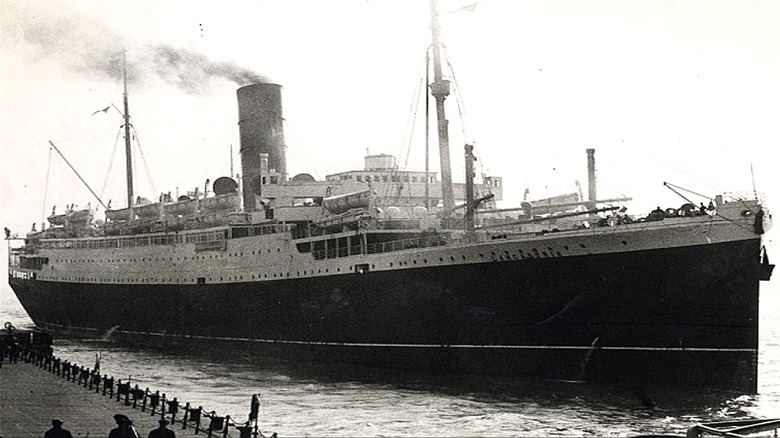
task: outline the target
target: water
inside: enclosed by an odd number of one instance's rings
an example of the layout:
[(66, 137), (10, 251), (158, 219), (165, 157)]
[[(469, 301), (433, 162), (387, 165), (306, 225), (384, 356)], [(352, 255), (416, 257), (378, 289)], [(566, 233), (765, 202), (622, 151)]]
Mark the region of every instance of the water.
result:
[[(762, 290), (761, 329), (759, 367), (759, 394), (753, 395), (670, 388), (649, 388), (642, 395), (632, 388), (556, 382), (519, 382), (506, 379), (424, 378), (412, 374), (361, 369), (313, 369), (276, 362), (248, 363), (236, 358), (186, 355), (146, 349), (133, 349), (102, 340), (55, 340), (55, 355), (91, 368), (97, 352), (101, 352), (101, 372), (150, 388), (211, 411), (245, 422), (252, 394), (259, 393), (262, 403), (260, 417), (262, 431), (278, 432), (280, 436), (628, 436), (640, 434), (683, 434), (694, 422), (759, 417), (776, 417), (780, 415), (780, 317), (775, 311), (780, 303), (780, 294), (775, 284), (765, 284)], [(30, 326), (31, 322), (6, 283), (0, 286), (0, 322), (10, 321), (17, 327)]]

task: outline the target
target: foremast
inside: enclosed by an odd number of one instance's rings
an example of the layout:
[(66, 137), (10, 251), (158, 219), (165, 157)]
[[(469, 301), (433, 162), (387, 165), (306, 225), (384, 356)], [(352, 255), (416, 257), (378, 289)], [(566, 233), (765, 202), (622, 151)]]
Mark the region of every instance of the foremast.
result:
[(128, 100), (127, 77), (126, 51), (123, 51), (122, 55), (123, 67), (123, 82), (124, 88), (123, 97), (124, 113), (123, 113), (125, 137), (126, 169), (127, 193), (127, 207), (130, 208), (133, 206), (133, 197), (134, 199), (133, 187), (132, 154), (129, 107)]
[(437, 124), (438, 128), (440, 161), (441, 165), (442, 192), (443, 206), (444, 211), (450, 211), (454, 206), (454, 199), (452, 183), (449, 148), (448, 121), (446, 117), (444, 103), (446, 98), (450, 92), (450, 82), (443, 79), (441, 64), (441, 57), (438, 14), (437, 0), (430, 0), (432, 37), (432, 44), (434, 79), (430, 86), (430, 90), (436, 101)]

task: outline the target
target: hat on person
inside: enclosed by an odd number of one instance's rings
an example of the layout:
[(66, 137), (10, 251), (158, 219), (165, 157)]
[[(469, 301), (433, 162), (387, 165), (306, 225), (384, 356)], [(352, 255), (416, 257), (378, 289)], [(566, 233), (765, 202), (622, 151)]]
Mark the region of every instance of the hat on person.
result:
[(61, 425), (64, 423), (61, 420), (57, 419), (52, 419), (51, 423), (56, 426), (57, 425)]
[(168, 421), (164, 419), (160, 419), (159, 421), (158, 419), (158, 423), (161, 425), (166, 425), (170, 423)]
[(115, 414), (113, 417), (116, 422), (119, 423), (126, 422), (131, 423), (131, 421), (126, 415), (122, 414)]

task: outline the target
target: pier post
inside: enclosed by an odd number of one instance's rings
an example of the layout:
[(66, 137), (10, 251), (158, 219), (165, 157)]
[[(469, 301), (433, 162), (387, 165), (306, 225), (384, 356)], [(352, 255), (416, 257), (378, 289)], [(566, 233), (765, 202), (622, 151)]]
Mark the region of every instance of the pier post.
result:
[(227, 415), (225, 417), (225, 422), (223, 432), (223, 438), (227, 438), (230, 421), (230, 417), (231, 416)]
[(216, 422), (215, 423), (216, 412), (212, 410), (209, 416), (210, 418), (208, 430), (208, 435), (207, 433), (208, 438), (212, 438), (212, 433), (214, 429)]
[(182, 424), (182, 428), (183, 430), (186, 429), (186, 425), (189, 418), (190, 407), (190, 403), (188, 401), (185, 406), (185, 410), (183, 419)]
[(97, 394), (98, 392), (99, 394), (100, 390), (101, 377), (100, 374), (98, 372), (95, 372), (92, 378), (94, 382), (95, 386), (95, 390)]
[(146, 409), (147, 399), (149, 395), (149, 391), (148, 386), (145, 390), (144, 397), (142, 403), (141, 411), (144, 412), (145, 412)]
[(175, 425), (175, 418), (178, 411), (179, 405), (178, 399), (175, 396), (173, 400), (169, 402), (169, 412), (171, 415), (171, 425)]
[(110, 393), (109, 398), (113, 398), (113, 376), (110, 380), (107, 375), (108, 374), (104, 374), (103, 381), (103, 394), (105, 397), (107, 388), (107, 386)]
[(195, 434), (198, 434), (198, 432), (200, 428), (201, 422), (200, 423), (201, 418), (201, 414), (203, 410), (202, 407), (203, 406), (199, 406), (196, 412), (197, 412), (196, 425)]
[(151, 415), (153, 417), (156, 413), (156, 408), (159, 403), (160, 398), (159, 391), (156, 391), (155, 393), (150, 396)]

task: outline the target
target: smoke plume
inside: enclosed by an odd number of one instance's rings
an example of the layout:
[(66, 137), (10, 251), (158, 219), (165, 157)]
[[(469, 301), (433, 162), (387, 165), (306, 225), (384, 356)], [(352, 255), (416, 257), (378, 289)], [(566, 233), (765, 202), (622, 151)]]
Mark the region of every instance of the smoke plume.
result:
[(144, 86), (160, 79), (190, 94), (199, 94), (208, 90), (210, 80), (217, 79), (229, 80), (240, 86), (269, 81), (265, 76), (229, 61), (215, 61), (196, 51), (165, 44), (141, 44), (132, 42), (100, 21), (94, 18), (59, 10), (56, 16), (37, 15), (25, 23), (22, 36), (24, 42), (33, 46), (39, 55), (49, 60), (55, 60), (76, 72), (96, 78), (101, 76), (117, 80), (122, 79), (122, 52), (126, 53), (128, 80), (131, 84)]

